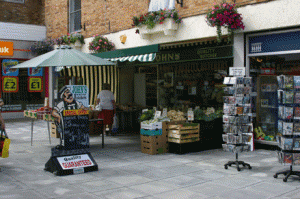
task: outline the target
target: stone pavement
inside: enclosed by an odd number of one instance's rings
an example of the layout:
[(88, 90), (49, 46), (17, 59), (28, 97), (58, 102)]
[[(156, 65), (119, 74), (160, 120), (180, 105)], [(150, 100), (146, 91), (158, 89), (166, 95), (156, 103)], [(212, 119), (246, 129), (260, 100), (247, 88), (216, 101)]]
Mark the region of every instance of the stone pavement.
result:
[(208, 150), (199, 152), (180, 155), (169, 153), (158, 155), (151, 155), (140, 153), (139, 135), (129, 135), (121, 134), (117, 136), (105, 136), (105, 149), (101, 149), (101, 137), (95, 136), (90, 138), (91, 153), (98, 164), (99, 170), (82, 174), (63, 176), (56, 176), (49, 172), (44, 171), (44, 166), (51, 154), (51, 147), (57, 146), (59, 139), (51, 138), (51, 146), (49, 142), (46, 121), (35, 121), (33, 147), (30, 143), (30, 121), (21, 120), (13, 122), (6, 122), (7, 132), (11, 139), (10, 157), (5, 159), (0, 158), (0, 166), (2, 170), (0, 174), (0, 198), (27, 199), (53, 198), (76, 199), (108, 198), (119, 199), (134, 198), (173, 198), (232, 198), (300, 198), (300, 182), (298, 177), (290, 177), (287, 183), (282, 181), (283, 175), (274, 180), (273, 176), (276, 171), (286, 168), (278, 163), (276, 152), (267, 150), (258, 150), (241, 154), (239, 159), (251, 164), (252, 170), (245, 169), (239, 172), (234, 166), (225, 171), (223, 164), (230, 160), (235, 160), (232, 153), (224, 152), (220, 149)]

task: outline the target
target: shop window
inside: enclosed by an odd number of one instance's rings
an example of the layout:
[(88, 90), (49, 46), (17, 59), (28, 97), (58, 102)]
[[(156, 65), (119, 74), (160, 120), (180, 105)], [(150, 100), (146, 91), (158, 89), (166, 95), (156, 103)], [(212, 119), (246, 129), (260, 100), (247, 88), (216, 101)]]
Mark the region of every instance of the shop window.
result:
[(2, 1), (14, 3), (20, 3), (24, 4), (25, 0), (2, 0)]
[(152, 12), (157, 11), (165, 9), (175, 9), (175, 0), (151, 0), (149, 6), (149, 10), (147, 11)]
[(81, 0), (70, 0), (69, 3), (69, 32), (71, 33), (82, 30), (81, 29)]

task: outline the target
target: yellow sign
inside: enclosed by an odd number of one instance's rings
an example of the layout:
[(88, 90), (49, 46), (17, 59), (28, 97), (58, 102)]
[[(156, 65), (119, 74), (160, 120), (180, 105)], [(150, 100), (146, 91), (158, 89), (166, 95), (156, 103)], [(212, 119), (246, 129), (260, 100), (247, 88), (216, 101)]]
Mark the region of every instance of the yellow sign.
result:
[(2, 88), (3, 92), (18, 92), (19, 88), (19, 84), (18, 79), (19, 81), (18, 77), (13, 77), (3, 76), (2, 79)]
[(63, 112), (63, 116), (69, 116), (84, 115), (88, 115), (89, 113), (89, 111), (87, 110), (80, 109), (76, 109), (74, 110), (64, 110)]
[(10, 42), (0, 41), (0, 56), (13, 56), (13, 42)]
[(28, 84), (28, 91), (31, 92), (42, 92), (43, 88), (43, 86), (42, 77), (29, 77)]

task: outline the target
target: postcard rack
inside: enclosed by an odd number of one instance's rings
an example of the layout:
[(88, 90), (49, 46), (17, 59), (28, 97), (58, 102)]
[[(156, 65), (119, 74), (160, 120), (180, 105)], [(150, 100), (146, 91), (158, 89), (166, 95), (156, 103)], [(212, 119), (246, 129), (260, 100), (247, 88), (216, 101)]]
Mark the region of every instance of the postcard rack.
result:
[(223, 129), (225, 134), (222, 135), (224, 143), (222, 146), (224, 151), (227, 151), (235, 153), (236, 161), (230, 161), (224, 165), (225, 169), (228, 169), (228, 166), (236, 165), (238, 171), (241, 171), (240, 164), (244, 167), (252, 168), (249, 164), (238, 160), (238, 156), (239, 152), (248, 151), (252, 148), (249, 143), (253, 138), (253, 129), (251, 111), (251, 100), (250, 96), (251, 88), (251, 77), (225, 77), (224, 83), (228, 86), (224, 88), (224, 92), (226, 96), (224, 96), (224, 102)]
[(284, 165), (289, 165), (291, 168), (275, 173), (274, 178), (276, 178), (281, 174), (286, 175), (283, 179), (284, 182), (287, 182), (287, 180), (291, 175), (295, 175), (300, 177), (300, 171), (293, 171), (293, 165), (300, 165), (300, 76), (290, 76), (282, 75), (277, 77), (278, 83), (277, 100), (278, 98), (278, 134), (277, 139), (280, 150), (278, 153), (278, 158), (280, 163)]

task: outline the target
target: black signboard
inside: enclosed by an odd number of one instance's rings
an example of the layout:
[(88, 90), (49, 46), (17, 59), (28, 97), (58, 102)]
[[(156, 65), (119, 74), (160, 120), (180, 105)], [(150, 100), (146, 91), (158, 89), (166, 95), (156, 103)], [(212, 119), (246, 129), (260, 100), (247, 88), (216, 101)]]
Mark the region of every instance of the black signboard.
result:
[(64, 148), (65, 150), (69, 150), (84, 149), (89, 148), (89, 120), (88, 111), (78, 110), (65, 110), (63, 113), (63, 142)]

